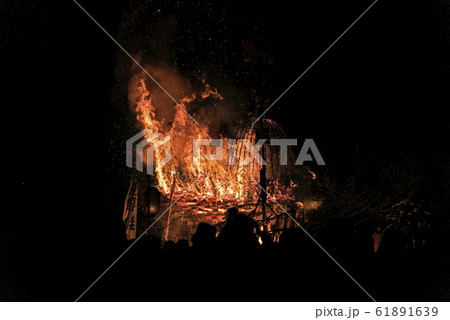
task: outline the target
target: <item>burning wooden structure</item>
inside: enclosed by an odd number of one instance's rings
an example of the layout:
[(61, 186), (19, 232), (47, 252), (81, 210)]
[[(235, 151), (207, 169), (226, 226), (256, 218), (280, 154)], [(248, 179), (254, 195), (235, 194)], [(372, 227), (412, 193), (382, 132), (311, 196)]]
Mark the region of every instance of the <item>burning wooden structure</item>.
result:
[[(237, 139), (221, 138), (225, 147), (220, 161), (208, 161), (203, 153), (199, 161), (194, 161), (192, 143), (193, 139), (212, 139), (208, 127), (196, 124), (184, 110), (190, 110), (190, 104), (207, 99), (218, 101), (224, 99), (217, 90), (206, 84), (202, 92), (192, 94), (182, 99), (179, 106), (174, 106), (174, 114), (170, 121), (156, 118), (157, 108), (154, 103), (152, 94), (148, 89), (144, 74), (138, 74), (132, 81), (130, 86), (132, 101), (140, 128), (162, 133), (171, 137), (166, 147), (171, 147), (173, 159), (163, 166), (158, 166), (158, 162), (165, 157), (164, 149), (156, 149), (154, 154), (155, 174), (149, 179), (149, 175), (134, 172), (132, 180), (141, 185), (141, 202), (138, 206), (138, 213), (141, 218), (141, 230), (145, 230), (153, 219), (149, 209), (151, 205), (148, 194), (151, 187), (155, 187), (161, 192), (161, 203), (160, 214), (166, 211), (165, 216), (159, 219), (152, 231), (165, 240), (190, 239), (197, 225), (202, 222), (209, 223), (220, 228), (225, 219), (225, 212), (231, 207), (236, 207), (257, 221), (261, 229), (271, 234), (276, 242), (281, 231), (294, 225), (292, 221), (285, 213), (286, 209), (294, 219), (304, 219), (306, 210), (317, 208), (318, 202), (305, 203), (304, 199), (299, 199), (296, 193), (301, 185), (307, 185), (315, 178), (313, 174), (302, 167), (295, 166), (291, 150), (288, 148), (287, 165), (280, 165), (280, 151), (269, 147), (266, 143), (261, 146), (259, 153), (267, 165), (263, 165), (250, 154), (249, 145), (253, 145), (260, 139), (286, 139), (284, 131), (277, 123), (264, 117), (253, 126), (237, 131)], [(206, 146), (205, 154), (218, 151)], [(141, 159), (145, 160), (145, 154), (141, 154)], [(230, 165), (231, 157), (234, 162)]]

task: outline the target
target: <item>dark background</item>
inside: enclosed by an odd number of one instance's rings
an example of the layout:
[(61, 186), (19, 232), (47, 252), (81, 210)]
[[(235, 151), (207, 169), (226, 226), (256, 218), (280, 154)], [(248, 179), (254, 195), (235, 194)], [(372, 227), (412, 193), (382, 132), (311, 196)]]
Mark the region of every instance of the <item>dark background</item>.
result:
[[(119, 215), (128, 177), (123, 165), (121, 151), (132, 127), (128, 122), (127, 107), (120, 99), (125, 79), (117, 71), (119, 67), (130, 68), (131, 62), (75, 3), (55, 4), (47, 8), (32, 1), (3, 1), (1, 7), (1, 60), (4, 98), (2, 128), (4, 185), (1, 228), (5, 239), (4, 268), (10, 292), (3, 300), (73, 300), (121, 253), (113, 245), (123, 231)], [(445, 111), (448, 107), (449, 8), (446, 1), (380, 1), (266, 114), (280, 123), (290, 137), (315, 139), (328, 166), (345, 176), (357, 148), (359, 158), (388, 163), (407, 157), (417, 160), (430, 186), (427, 200), (442, 212), (448, 212), (448, 185), (442, 168), (448, 168), (448, 120)], [(250, 91), (255, 90), (272, 102), (370, 5), (371, 1), (271, 2), (250, 2), (220, 3), (201, 1), (191, 3), (126, 1), (89, 3), (84, 1), (80, 4), (133, 55), (152, 45), (156, 53), (159, 43), (167, 45), (167, 63), (174, 63), (182, 74), (193, 78), (205, 74), (213, 85), (235, 88), (250, 112), (255, 112)], [(243, 41), (251, 39), (264, 44), (257, 48), (260, 53), (268, 52), (273, 63), (251, 65), (243, 60)], [(144, 36), (152, 25), (164, 25), (168, 18), (177, 20), (177, 31), (172, 42)]]

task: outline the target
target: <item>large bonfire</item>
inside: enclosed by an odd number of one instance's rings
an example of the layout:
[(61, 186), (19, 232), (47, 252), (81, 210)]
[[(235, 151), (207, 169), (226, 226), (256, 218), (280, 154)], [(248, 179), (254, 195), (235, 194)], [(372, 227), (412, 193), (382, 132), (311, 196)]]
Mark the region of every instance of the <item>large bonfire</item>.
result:
[[(276, 123), (268, 119), (261, 120), (260, 130), (250, 127), (236, 131), (237, 138), (229, 139), (219, 135), (223, 142), (220, 160), (207, 160), (205, 154), (218, 152), (214, 146), (203, 146), (200, 161), (193, 161), (193, 139), (212, 139), (208, 126), (193, 120), (190, 115), (196, 103), (219, 103), (224, 99), (217, 89), (209, 85), (204, 80), (202, 89), (187, 94), (176, 103), (166, 104), (164, 108), (170, 108), (171, 113), (164, 110), (154, 101), (160, 98), (156, 87), (155, 91), (145, 72), (134, 74), (129, 85), (129, 97), (140, 130), (148, 129), (150, 138), (155, 133), (161, 133), (171, 138), (163, 148), (156, 149), (154, 156), (154, 175), (157, 187), (166, 200), (173, 195), (174, 200), (180, 197), (177, 206), (196, 214), (208, 214), (222, 217), (225, 210), (231, 206), (238, 206), (244, 211), (258, 214), (255, 205), (261, 200), (262, 191), (254, 181), (260, 181), (262, 166), (250, 154), (248, 145), (241, 141), (252, 144), (256, 143), (257, 138), (283, 138), (284, 133)], [(276, 159), (280, 155), (263, 148), (263, 157), (268, 164), (263, 173), (268, 178), (265, 186), (270, 194), (263, 197), (264, 201), (271, 204), (288, 202), (300, 208), (304, 204), (295, 200), (295, 189), (298, 184), (285, 174), (294, 169), (280, 168)], [(163, 166), (159, 165), (165, 157), (165, 150), (171, 148), (172, 159)], [(263, 134), (276, 136), (257, 137), (262, 128), (267, 128)], [(171, 114), (168, 118), (159, 116), (158, 113)], [(234, 165), (229, 164), (230, 157), (234, 159)], [(145, 164), (145, 152), (141, 156)], [(276, 216), (276, 209), (270, 209)]]

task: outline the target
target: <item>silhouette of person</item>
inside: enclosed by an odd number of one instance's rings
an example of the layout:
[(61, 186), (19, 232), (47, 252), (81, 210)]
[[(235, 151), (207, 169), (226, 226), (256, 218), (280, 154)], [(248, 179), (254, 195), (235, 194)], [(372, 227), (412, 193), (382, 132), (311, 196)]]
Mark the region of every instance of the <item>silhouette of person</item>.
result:
[(217, 231), (215, 227), (207, 223), (200, 223), (197, 227), (196, 231), (192, 238), (193, 247), (202, 249), (209, 248), (213, 248), (215, 245), (216, 239), (216, 235)]
[(233, 207), (227, 211), (227, 218), (226, 223), (224, 227), (221, 231), (218, 237), (221, 246), (231, 248), (237, 249), (254, 248), (258, 247), (257, 237), (254, 231), (258, 226), (256, 222), (251, 218), (243, 214), (238, 212), (238, 209)]

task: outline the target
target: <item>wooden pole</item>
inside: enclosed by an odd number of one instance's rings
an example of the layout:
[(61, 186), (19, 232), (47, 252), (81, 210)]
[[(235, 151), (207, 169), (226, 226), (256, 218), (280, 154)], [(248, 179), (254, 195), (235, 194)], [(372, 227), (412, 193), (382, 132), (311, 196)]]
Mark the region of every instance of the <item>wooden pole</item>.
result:
[[(267, 187), (266, 172), (266, 168), (263, 164), (262, 167), (260, 171), (260, 183), (261, 187), (265, 190), (261, 190), (261, 202), (262, 216), (262, 220), (264, 221), (266, 217), (266, 208), (265, 208), (267, 201)], [(265, 148), (264, 143), (261, 150), (262, 159), (265, 161)], [(266, 226), (266, 222), (264, 222), (263, 225), (263, 231), (267, 230)]]
[(172, 200), (175, 187), (175, 181), (176, 173), (174, 173), (171, 187), (171, 191), (169, 199), (169, 209), (167, 221), (166, 230), (164, 240), (167, 241), (168, 241), (169, 231), (170, 220), (171, 216), (172, 206)]

